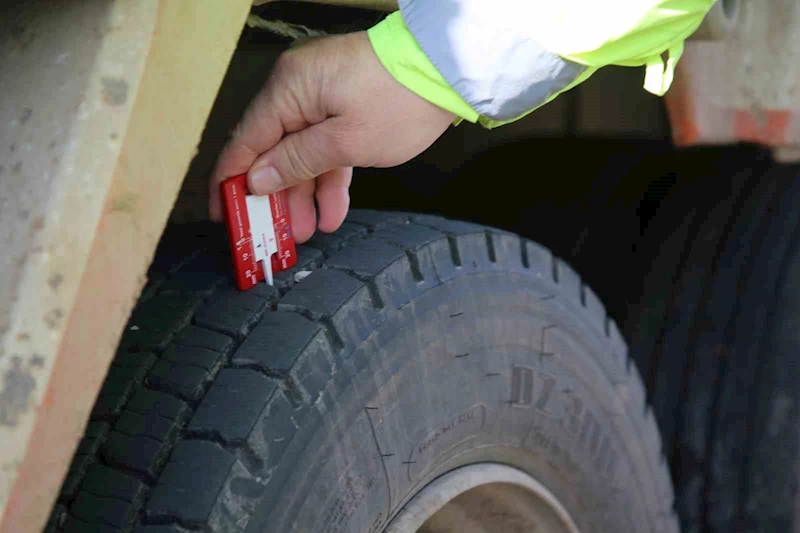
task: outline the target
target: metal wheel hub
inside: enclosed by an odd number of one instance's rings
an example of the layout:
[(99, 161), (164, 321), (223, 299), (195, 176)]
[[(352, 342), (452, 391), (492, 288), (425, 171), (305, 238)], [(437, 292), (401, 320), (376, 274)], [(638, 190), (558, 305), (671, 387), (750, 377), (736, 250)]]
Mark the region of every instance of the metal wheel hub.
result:
[(412, 498), (389, 524), (383, 533), (580, 533), (577, 527), (565, 509), (550, 491), (529, 475), (519, 470), (499, 464), (478, 464), (459, 468), (436, 479)]

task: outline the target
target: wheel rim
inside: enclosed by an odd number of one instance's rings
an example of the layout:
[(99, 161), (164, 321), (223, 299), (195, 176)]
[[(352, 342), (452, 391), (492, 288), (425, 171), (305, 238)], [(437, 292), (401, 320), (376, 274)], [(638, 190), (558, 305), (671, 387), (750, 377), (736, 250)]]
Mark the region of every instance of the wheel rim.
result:
[(496, 464), (477, 464), (456, 469), (434, 480), (411, 499), (387, 526), (383, 533), (479, 533), (489, 531), (496, 533), (538, 532), (545, 533), (579, 533), (578, 528), (565, 509), (550, 491), (528, 474), (508, 466)]

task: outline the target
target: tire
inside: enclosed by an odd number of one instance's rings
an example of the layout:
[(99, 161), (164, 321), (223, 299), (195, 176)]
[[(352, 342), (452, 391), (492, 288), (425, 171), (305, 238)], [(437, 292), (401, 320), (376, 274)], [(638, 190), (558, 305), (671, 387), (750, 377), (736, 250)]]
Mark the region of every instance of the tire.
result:
[(676, 490), (676, 507), (684, 533), (761, 532), (792, 531), (798, 528), (793, 509), (797, 481), (794, 469), (798, 456), (797, 325), (800, 315), (797, 290), (800, 273), (800, 168), (775, 165), (767, 156), (749, 160), (723, 182), (713, 173), (678, 192), (678, 199), (661, 214), (661, 226), (674, 228), (663, 241), (651, 233), (649, 241), (664, 243), (661, 256), (656, 254), (638, 312), (631, 313), (624, 329), (631, 340), (631, 353), (642, 373), (660, 427)]
[(640, 380), (619, 331), (595, 295), (568, 266), (536, 244), (490, 228), (435, 217), (355, 211), (335, 235), (318, 235), (299, 249), (299, 267), (276, 276), (276, 288), (263, 285), (245, 293), (235, 290), (229, 278), (227, 243), (219, 227), (173, 228), (162, 239), (147, 286), (130, 320), (53, 513), (48, 531), (175, 533), (188, 530), (220, 532), (379, 532), (421, 489), (466, 465), (505, 465), (533, 477), (560, 502), (583, 533), (621, 531), (678, 533), (668, 469), (661, 453), (661, 441)]

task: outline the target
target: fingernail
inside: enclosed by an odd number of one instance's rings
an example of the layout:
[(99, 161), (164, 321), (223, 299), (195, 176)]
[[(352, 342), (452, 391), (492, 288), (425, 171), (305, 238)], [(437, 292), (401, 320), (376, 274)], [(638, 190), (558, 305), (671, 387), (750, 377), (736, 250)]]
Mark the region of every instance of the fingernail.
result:
[(272, 193), (280, 186), (282, 182), (281, 177), (277, 170), (273, 167), (265, 166), (253, 170), (250, 175), (251, 181), (251, 186), (253, 189), (253, 193), (261, 195)]

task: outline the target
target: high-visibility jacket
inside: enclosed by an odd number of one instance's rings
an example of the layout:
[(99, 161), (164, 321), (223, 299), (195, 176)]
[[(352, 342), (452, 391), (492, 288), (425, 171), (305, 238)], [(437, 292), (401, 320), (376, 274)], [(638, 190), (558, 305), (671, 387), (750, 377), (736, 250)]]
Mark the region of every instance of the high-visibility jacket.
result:
[(381, 62), (398, 81), (425, 99), (454, 113), (459, 118), (491, 128), (519, 119), (587, 79), (600, 68), (609, 65), (645, 67), (644, 89), (661, 97), (670, 87), (675, 66), (683, 51), (683, 43), (699, 26), (716, 0), (399, 0), (399, 11), (390, 15), (368, 31), (370, 41)]

